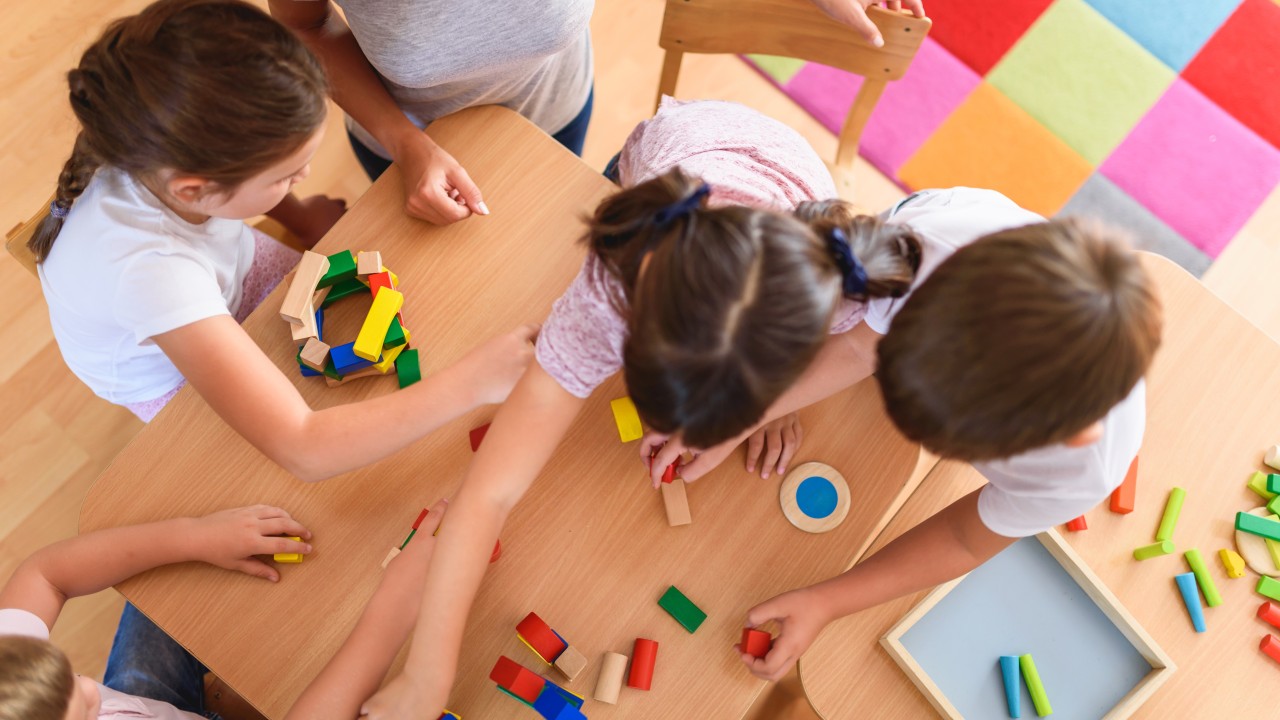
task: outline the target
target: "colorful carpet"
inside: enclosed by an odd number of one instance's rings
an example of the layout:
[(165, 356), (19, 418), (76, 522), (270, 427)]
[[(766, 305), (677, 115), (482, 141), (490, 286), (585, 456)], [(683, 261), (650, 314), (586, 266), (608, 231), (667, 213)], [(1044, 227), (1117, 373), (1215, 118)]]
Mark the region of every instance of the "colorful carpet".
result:
[[(905, 78), (888, 85), (864, 133), (860, 152), (873, 165), (908, 189), (964, 185), (994, 188), (1041, 215), (1090, 214), (1130, 229), (1143, 247), (1165, 254), (1199, 276), (1207, 269), (1280, 181), (1280, 0), (1164, 0), (1160, 3), (1108, 0), (928, 0), (925, 4), (934, 26)], [(747, 60), (831, 130), (837, 133), (862, 78), (817, 64), (752, 55)]]

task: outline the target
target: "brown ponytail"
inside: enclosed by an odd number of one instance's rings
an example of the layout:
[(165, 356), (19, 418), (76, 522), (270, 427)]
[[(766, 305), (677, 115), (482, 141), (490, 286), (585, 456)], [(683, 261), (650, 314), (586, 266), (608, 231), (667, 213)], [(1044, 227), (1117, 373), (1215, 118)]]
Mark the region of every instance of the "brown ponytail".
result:
[(325, 121), (327, 84), (319, 62), (292, 33), (259, 9), (239, 0), (160, 0), (136, 15), (115, 20), (82, 56), (79, 65), (68, 73), (70, 103), (81, 125), (72, 153), (62, 169), (51, 214), (41, 223), (28, 246), (40, 261), (45, 260), (63, 224), (62, 219), (100, 166), (110, 166), (147, 180), (163, 169), (207, 179), (224, 193), (295, 152)]
[(852, 205), (841, 199), (802, 202), (793, 213), (809, 224), (817, 234), (832, 243), (834, 230), (839, 230), (847, 241), (853, 256), (860, 262), (866, 273), (865, 291), (845, 293), (858, 301), (881, 297), (901, 297), (909, 291), (921, 264), (921, 243), (919, 237), (907, 225), (887, 224), (875, 216), (858, 213)]
[(66, 715), (71, 700), (74, 678), (70, 663), (63, 653), (46, 640), (23, 636), (0, 636), (0, 720), (62, 720)]

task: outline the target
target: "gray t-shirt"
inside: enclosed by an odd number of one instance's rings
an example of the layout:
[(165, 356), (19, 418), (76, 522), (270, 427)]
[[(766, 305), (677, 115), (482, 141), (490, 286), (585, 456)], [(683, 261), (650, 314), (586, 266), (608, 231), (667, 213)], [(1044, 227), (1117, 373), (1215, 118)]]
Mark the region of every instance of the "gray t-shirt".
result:
[[(592, 85), (592, 52), (588, 27), (595, 0), (505, 0), (501, 2), (462, 3), (455, 0), (335, 0), (342, 8), (356, 41), (395, 101), (415, 125), (422, 128), (435, 119), (471, 106), (501, 105), (517, 111), (551, 135), (566, 127), (583, 108)], [(360, 141), (384, 158), (390, 156), (367, 131), (348, 117), (348, 126)]]

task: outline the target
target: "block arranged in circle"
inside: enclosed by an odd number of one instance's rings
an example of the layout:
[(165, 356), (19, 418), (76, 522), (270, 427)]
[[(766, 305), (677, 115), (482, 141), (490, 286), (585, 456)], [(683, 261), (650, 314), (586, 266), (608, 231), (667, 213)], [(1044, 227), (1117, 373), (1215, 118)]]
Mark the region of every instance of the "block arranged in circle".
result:
[(850, 506), (850, 494), (847, 482), (839, 472), (830, 466), (820, 462), (809, 462), (796, 467), (789, 472), (782, 482), (779, 498), (784, 515), (796, 527), (809, 533), (823, 533), (838, 527), (846, 517)]
[(316, 285), (317, 289), (328, 287), (356, 278), (357, 263), (355, 255), (348, 249), (328, 256), (329, 264), (326, 271)]
[(1081, 0), (1057, 0), (987, 76), (985, 80), (1008, 97), (1095, 167), (1118, 145), (1175, 78), (1175, 73)]
[(934, 0), (926, 4), (926, 10), (933, 23), (929, 35), (979, 74), (985, 75), (1024, 34), (1051, 4), (1053, 0), (993, 0), (983, 4), (981, 12), (976, 12), (973, 4), (964, 0)]
[(421, 380), (421, 371), (417, 348), (403, 351), (397, 359), (395, 363), (399, 385), (402, 389), (416, 383)]
[(358, 356), (370, 361), (377, 362), (382, 352), (387, 334), (403, 304), (404, 295), (395, 290), (387, 289), (374, 296), (373, 302), (354, 344), (354, 351)]
[(355, 354), (354, 349), (354, 342), (332, 347), (330, 351), (330, 357), (338, 374), (344, 376), (371, 367), (374, 363)]
[(1213, 259), (1218, 256), (1280, 180), (1280, 152), (1181, 78), (1173, 85), (1102, 166), (1100, 172)]
[(1244, 0), (1236, 11), (1222, 26), (1184, 70), (1181, 76), (1214, 102), (1275, 147), (1280, 147), (1280, 67), (1277, 48), (1280, 43), (1280, 4), (1264, 0)]
[(1130, 0), (1086, 0), (1091, 6), (1165, 64), (1176, 71), (1180, 71), (1193, 58), (1240, 4), (1241, 0), (1162, 0), (1156, 10), (1152, 5)]
[(1092, 174), (1094, 168), (1077, 153), (986, 82), (979, 85), (959, 107), (900, 169), (899, 178), (912, 189), (963, 186), (991, 188), (1004, 194), (1024, 208), (1046, 216), (1055, 214)]

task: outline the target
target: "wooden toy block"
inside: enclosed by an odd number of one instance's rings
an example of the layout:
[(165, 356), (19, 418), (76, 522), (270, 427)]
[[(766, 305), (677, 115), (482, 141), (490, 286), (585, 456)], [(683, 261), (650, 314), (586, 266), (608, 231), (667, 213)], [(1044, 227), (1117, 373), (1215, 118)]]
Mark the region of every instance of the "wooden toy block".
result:
[(417, 349), (409, 349), (401, 353), (395, 364), (400, 388), (405, 388), (421, 380), (421, 373)]
[(1266, 476), (1266, 488), (1269, 493), (1276, 494), (1280, 493), (1280, 474), (1271, 473)]
[(1021, 681), (1020, 675), (1019, 658), (1015, 656), (1001, 656), (999, 660), (1009, 717), (1015, 719), (1020, 717)]
[(380, 252), (376, 251), (362, 251), (357, 254), (357, 270), (356, 272), (358, 276), (365, 276), (378, 273), (382, 271), (382, 260)]
[(491, 554), (491, 558), (489, 560), (489, 564), (492, 564), (496, 562), (500, 559), (502, 552), (502, 548), (501, 543), (499, 538), (495, 543), (494, 549)]
[(386, 569), (390, 563), (402, 551), (397, 547), (393, 547), (384, 558), (381, 564), (382, 569)]
[(772, 648), (773, 640), (772, 636), (767, 632), (751, 628), (744, 628), (740, 644), (742, 652), (758, 659), (764, 659)]
[(391, 322), (384, 340), (384, 349), (404, 345), (408, 343), (408, 334), (399, 317)]
[(387, 333), (396, 313), (403, 304), (404, 296), (397, 291), (389, 289), (375, 296), (371, 307), (354, 344), (354, 351), (356, 355), (372, 362), (377, 362), (381, 355)]
[(319, 288), (313, 293), (312, 300), (312, 304), (314, 308), (323, 309), (325, 301), (332, 290), (334, 286), (327, 286), (329, 287)]
[(687, 490), (685, 481), (681, 479), (675, 482), (661, 484), (660, 489), (669, 525), (675, 527), (691, 524), (691, 515), (687, 498)]
[(446, 709), (443, 713), (438, 720), (461, 720), (461, 716)]
[(532, 708), (533, 704), (514, 694), (499, 685), (497, 689), (502, 693), (521, 703), (530, 708)]
[(531, 612), (516, 626), (517, 634), (545, 663), (552, 664), (566, 648), (567, 644), (535, 613)]
[(553, 664), (569, 681), (573, 681), (582, 671), (586, 667), (587, 663), (585, 656), (572, 645), (568, 645), (561, 653)]
[(1261, 517), (1244, 512), (1237, 512), (1235, 526), (1237, 530), (1275, 540), (1280, 540), (1280, 522)]
[(1176, 583), (1188, 612), (1194, 628), (1197, 633), (1205, 632), (1206, 628), (1204, 616), (1194, 574), (1190, 573), (1183, 573), (1175, 576)]
[(629, 397), (624, 397), (613, 400), (610, 404), (619, 433), (621, 441), (625, 443), (641, 438), (643, 434), (643, 427), (633, 402)]
[(328, 293), (320, 304), (320, 308), (327, 308), (342, 299), (358, 293), (368, 293), (368, 287), (357, 278), (352, 278), (334, 284), (328, 288)]
[(391, 281), (391, 285), (392, 289), (399, 289), (399, 280), (397, 274), (385, 267), (381, 269), (387, 273)]
[(311, 300), (307, 299), (305, 307), (305, 311), (303, 315), (303, 322), (300, 324), (290, 324), (291, 336), (295, 342), (304, 342), (310, 338), (320, 338), (320, 328), (316, 318), (316, 310)]
[(374, 362), (356, 355), (354, 351), (354, 342), (331, 347), (330, 354), (337, 372), (344, 377), (351, 373), (371, 367)]
[(659, 606), (667, 612), (683, 627), (690, 633), (694, 633), (707, 618), (706, 613), (699, 608), (686, 596), (674, 586), (670, 586), (661, 597), (658, 602)]
[(354, 279), (357, 273), (356, 260), (351, 250), (345, 250), (327, 257), (329, 264), (327, 270), (318, 281), (316, 285), (316, 289), (332, 286), (343, 281)]
[(413, 523), (411, 527), (412, 530), (417, 530), (420, 526), (423, 521), (429, 513), (429, 508), (423, 508)]
[(1135, 505), (1139, 458), (1135, 457), (1128, 470), (1124, 481), (1112, 493), (1110, 499), (1110, 509), (1112, 513), (1125, 514), (1133, 512)]
[(1274, 603), (1269, 601), (1264, 601), (1257, 611), (1257, 617), (1274, 626), (1280, 628), (1280, 607)]
[[(1264, 542), (1271, 560), (1272, 566), (1275, 570), (1280, 570), (1280, 542), (1268, 538), (1264, 538)], [(1275, 520), (1277, 516), (1273, 515), (1270, 517)]]
[(503, 689), (528, 703), (534, 703), (544, 688), (545, 680), (535, 673), (504, 656), (500, 656), (489, 677)]
[(1085, 516), (1082, 515), (1068, 522), (1066, 526), (1069, 531), (1076, 532), (1087, 530), (1087, 524)]
[(329, 260), (325, 256), (309, 251), (305, 251), (296, 269), (281, 306), (280, 315), (286, 321), (299, 326), (305, 322), (304, 318), (313, 313), (314, 309), (308, 310), (312, 296), (322, 278), (330, 268)]
[(1280, 445), (1272, 445), (1264, 454), (1264, 464), (1274, 469), (1280, 470)]
[(1234, 579), (1243, 577), (1245, 565), (1243, 558), (1234, 550), (1226, 549), (1219, 549), (1219, 558), (1229, 578)]
[(301, 376), (306, 377), (319, 377), (323, 376), (323, 373), (314, 370), (302, 364), (299, 359), (299, 367)]
[(470, 445), (473, 452), (477, 451), (491, 424), (492, 423), (488, 423), (470, 430), (469, 437)]
[(325, 378), (327, 386), (332, 387), (338, 387), (357, 380), (369, 377), (381, 377), (382, 375), (373, 367), (369, 367), (364, 369), (340, 376), (340, 379), (334, 379), (325, 372)]
[(1193, 548), (1184, 553), (1184, 557), (1193, 574), (1208, 607), (1215, 607), (1221, 604), (1222, 599), (1199, 551)]
[(1141, 561), (1172, 553), (1175, 550), (1173, 542), (1169, 540), (1165, 540), (1135, 549), (1133, 554), (1136, 560)]
[(1171, 540), (1174, 531), (1186, 496), (1186, 491), (1179, 487), (1174, 487), (1170, 492), (1161, 521), (1155, 536), (1156, 541)]
[(1273, 515), (1280, 515), (1280, 496), (1278, 496), (1267, 503), (1266, 508), (1269, 513)]
[(393, 289), (393, 285), (390, 276), (389, 272), (379, 272), (366, 277), (369, 284), (369, 289), (375, 299), (376, 299), (381, 289)]
[(323, 372), (330, 350), (329, 346), (317, 338), (310, 338), (300, 352), (299, 356), (301, 363), (318, 372)]
[(1052, 709), (1042, 682), (1031, 654), (1024, 654), (1019, 657), (1019, 664), (1021, 672), (1024, 678), (1035, 709), (1038, 716), (1042, 717), (1052, 714)]
[(652, 640), (643, 638), (637, 638), (634, 645), (632, 660), (626, 686), (646, 691), (650, 690), (655, 667), (658, 648), (658, 643)]
[(408, 345), (401, 345), (383, 350), (382, 359), (373, 366), (380, 374), (387, 374), (393, 369), (396, 360), (404, 350), (408, 349)]
[(1267, 501), (1275, 498), (1276, 494), (1267, 490), (1267, 474), (1260, 472), (1255, 472), (1250, 477), (1247, 487)]
[(418, 529), (413, 527), (399, 547), (402, 551), (406, 547), (416, 533)]
[(573, 704), (563, 695), (548, 688), (542, 692), (534, 703), (533, 708), (546, 720), (577, 720), (585, 718), (579, 708)]
[(552, 692), (561, 695), (567, 702), (575, 707), (581, 708), (585, 702), (585, 697), (577, 694), (562, 687), (550, 680), (544, 678), (545, 682), (544, 692)]
[[(664, 471), (661, 481), (663, 483), (670, 483), (674, 481), (676, 477), (677, 467), (679, 463), (679, 458), (670, 464)], [(649, 459), (649, 468), (652, 469), (653, 458), (652, 455)]]
[[(303, 562), (303, 554), (299, 553), (276, 553), (272, 556), (275, 563), (289, 563), (291, 564)], [(290, 537), (286, 538), (297, 542), (301, 542), (301, 537)]]
[(1273, 600), (1280, 601), (1280, 582), (1275, 579), (1268, 576), (1261, 576), (1255, 588), (1256, 592)]
[(618, 653), (606, 652), (602, 656), (601, 666), (593, 696), (595, 700), (609, 704), (616, 704), (627, 668), (627, 657)]
[(1262, 639), (1260, 645), (1260, 649), (1275, 661), (1280, 662), (1280, 641), (1273, 635), (1269, 634)]

